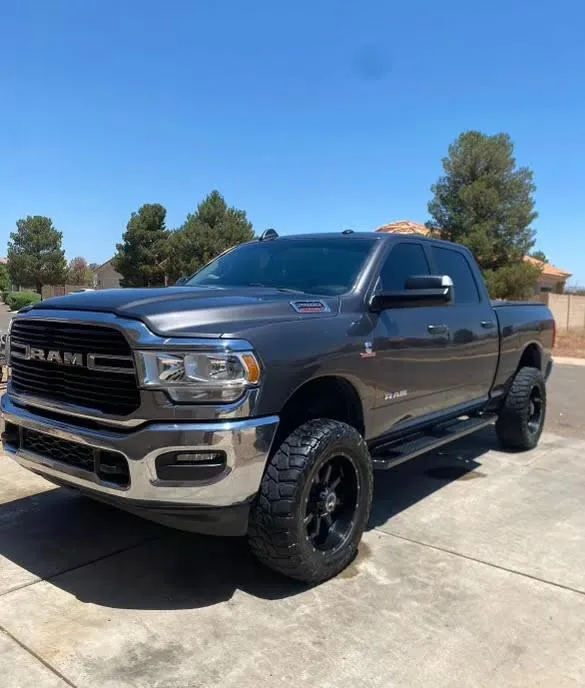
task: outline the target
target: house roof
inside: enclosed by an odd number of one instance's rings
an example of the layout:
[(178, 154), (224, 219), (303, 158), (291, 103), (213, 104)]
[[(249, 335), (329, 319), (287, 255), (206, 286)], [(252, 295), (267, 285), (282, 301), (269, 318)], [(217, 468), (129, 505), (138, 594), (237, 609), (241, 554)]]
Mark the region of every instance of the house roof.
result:
[(393, 223), (387, 224), (382, 226), (375, 231), (385, 233), (394, 233), (411, 235), (416, 234), (420, 234), (426, 237), (431, 231), (424, 225), (410, 221), (398, 221)]
[[(415, 222), (403, 220), (381, 226), (376, 231), (382, 233), (394, 233), (408, 235), (419, 235), (428, 236), (431, 232), (426, 226)], [(568, 279), (573, 274), (548, 263), (545, 263), (529, 256), (525, 256), (524, 260), (536, 265), (542, 266), (542, 274), (547, 276), (556, 277), (563, 279)]]
[(95, 271), (96, 272), (107, 266), (112, 263), (112, 262), (114, 259), (113, 257), (106, 261), (102, 264), (97, 267)]
[(542, 269), (542, 274), (544, 275), (566, 279), (572, 276), (572, 273), (568, 272), (557, 267), (551, 264), (541, 261), (530, 256), (525, 256), (524, 259), (525, 261), (543, 268)]

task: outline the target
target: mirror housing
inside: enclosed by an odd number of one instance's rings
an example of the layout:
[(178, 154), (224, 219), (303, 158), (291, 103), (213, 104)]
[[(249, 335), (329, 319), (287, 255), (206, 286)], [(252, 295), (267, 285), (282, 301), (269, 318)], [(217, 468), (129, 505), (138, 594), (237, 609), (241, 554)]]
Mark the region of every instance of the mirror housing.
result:
[(416, 290), (453, 289), (453, 281), (448, 275), (424, 275), (422, 276), (412, 276), (407, 279), (405, 283), (405, 290)]
[(370, 310), (374, 312), (380, 312), (387, 309), (394, 308), (431, 307), (446, 305), (453, 302), (454, 296), (453, 282), (448, 275), (428, 275), (426, 276), (413, 276), (407, 279), (403, 290), (395, 291), (385, 291), (374, 294), (370, 303)]

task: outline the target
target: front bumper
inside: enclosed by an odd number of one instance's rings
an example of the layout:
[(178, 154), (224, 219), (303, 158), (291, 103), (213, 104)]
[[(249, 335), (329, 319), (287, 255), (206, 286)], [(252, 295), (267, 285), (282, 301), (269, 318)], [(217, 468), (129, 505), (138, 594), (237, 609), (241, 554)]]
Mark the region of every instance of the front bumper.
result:
[[(53, 414), (49, 417), (14, 403), (9, 394), (5, 394), (0, 401), (4, 423), (17, 428), (17, 433), (3, 433), (3, 447), (20, 465), (57, 483), (75, 487), (94, 497), (163, 523), (195, 531), (222, 534), (242, 534), (246, 530), (248, 505), (257, 493), (279, 420), (277, 416), (239, 420), (200, 422), (152, 423), (128, 432), (98, 427), (92, 428), (70, 424)], [(25, 429), (73, 443), (122, 454), (127, 461), (129, 474), (128, 486), (122, 487), (102, 479), (95, 473), (67, 464), (45, 455), (23, 448), (21, 440)], [(158, 456), (174, 450), (184, 452), (211, 450), (225, 452), (226, 466), (221, 474), (208, 481), (170, 481), (158, 479), (155, 462)]]

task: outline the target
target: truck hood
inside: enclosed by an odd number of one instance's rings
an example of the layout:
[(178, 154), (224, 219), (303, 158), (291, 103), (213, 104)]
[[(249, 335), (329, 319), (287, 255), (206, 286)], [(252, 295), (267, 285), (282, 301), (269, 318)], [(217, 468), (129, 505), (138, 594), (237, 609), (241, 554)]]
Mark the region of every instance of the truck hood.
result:
[[(203, 337), (244, 336), (247, 331), (269, 324), (309, 318), (327, 318), (338, 314), (339, 302), (336, 297), (326, 297), (255, 287), (232, 289), (198, 288), (194, 287), (170, 287), (157, 289), (117, 289), (78, 293), (52, 298), (35, 305), (32, 310), (60, 310), (105, 312), (128, 318), (142, 320), (154, 333), (164, 336), (196, 336)], [(322, 302), (324, 309), (310, 312), (298, 312), (295, 306), (310, 301)]]

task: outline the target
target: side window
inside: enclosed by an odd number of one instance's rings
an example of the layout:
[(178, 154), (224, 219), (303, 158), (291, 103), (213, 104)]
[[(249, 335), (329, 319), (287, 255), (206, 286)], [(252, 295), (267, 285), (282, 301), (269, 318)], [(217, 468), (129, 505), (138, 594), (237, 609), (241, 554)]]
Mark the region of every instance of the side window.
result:
[(479, 303), (480, 299), (479, 292), (470, 266), (464, 254), (457, 251), (436, 246), (432, 246), (432, 251), (437, 273), (450, 276), (454, 283), (455, 299), (455, 304), (474, 304)]
[(426, 275), (430, 274), (430, 268), (424, 250), (419, 243), (400, 243), (393, 247), (382, 269), (380, 277), (382, 291), (398, 291), (404, 289), (406, 280), (410, 277), (417, 275)]

